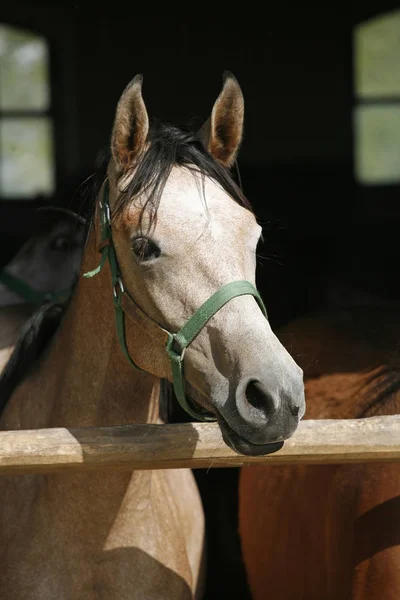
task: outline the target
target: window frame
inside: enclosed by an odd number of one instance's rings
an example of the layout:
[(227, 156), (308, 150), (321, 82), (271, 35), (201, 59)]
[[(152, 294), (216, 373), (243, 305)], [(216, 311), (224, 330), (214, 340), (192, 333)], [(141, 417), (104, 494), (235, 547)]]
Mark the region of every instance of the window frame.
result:
[(355, 34), (356, 28), (365, 23), (378, 19), (395, 12), (400, 12), (396, 6), (366, 15), (353, 24), (351, 35), (351, 56), (352, 78), (352, 105), (351, 109), (352, 135), (353, 179), (358, 188), (362, 189), (364, 194), (373, 198), (377, 190), (381, 194), (385, 195), (385, 191), (390, 197), (394, 189), (397, 193), (400, 186), (400, 172), (398, 181), (380, 181), (367, 183), (360, 180), (357, 175), (356, 164), (357, 140), (357, 135), (355, 123), (357, 111), (360, 107), (378, 106), (381, 107), (396, 104), (400, 107), (400, 94), (394, 94), (387, 96), (363, 97), (356, 93), (356, 57)]
[[(31, 118), (42, 118), (50, 121), (52, 136), (53, 153), (52, 160), (52, 166), (53, 190), (48, 194), (41, 196), (49, 200), (55, 195), (58, 187), (59, 173), (59, 168), (57, 162), (58, 153), (57, 148), (56, 118), (54, 107), (54, 98), (52, 45), (48, 37), (41, 30), (36, 27), (18, 22), (13, 22), (5, 19), (0, 22), (0, 26), (8, 27), (17, 31), (26, 32), (43, 39), (47, 47), (48, 63), (48, 73), (49, 101), (47, 109), (26, 109), (22, 108), (14, 109), (5, 109), (0, 107), (0, 121), (7, 119), (16, 119), (21, 120)], [(3, 195), (0, 187), (0, 203), (35, 203), (38, 194), (35, 194), (30, 197), (17, 195), (13, 196)], [(1, 144), (0, 146), (0, 161), (1, 159)]]
[(54, 176), (55, 188), (52, 197), (29, 199), (23, 197), (10, 199), (0, 196), (0, 234), (2, 253), (1, 264), (6, 264), (26, 239), (32, 235), (32, 218), (37, 208), (44, 206), (66, 206), (64, 184), (70, 176), (75, 177), (81, 166), (81, 152), (79, 124), (79, 96), (80, 92), (79, 81), (80, 76), (78, 55), (79, 41), (79, 26), (73, 14), (57, 4), (43, 6), (33, 3), (25, 3), (23, 12), (19, 3), (9, 3), (2, 8), (1, 20), (2, 24), (36, 33), (47, 41), (49, 54), (49, 66), (53, 123)]

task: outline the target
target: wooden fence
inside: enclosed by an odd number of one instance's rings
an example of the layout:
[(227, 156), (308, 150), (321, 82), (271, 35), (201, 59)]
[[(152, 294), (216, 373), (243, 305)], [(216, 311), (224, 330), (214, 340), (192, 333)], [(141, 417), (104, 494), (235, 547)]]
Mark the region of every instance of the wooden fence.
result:
[(288, 440), (280, 450), (267, 456), (251, 457), (239, 455), (227, 447), (223, 441), (218, 425), (193, 423), (158, 425), (135, 425), (101, 428), (70, 429), (62, 428), (0, 432), (0, 474), (23, 474), (71, 470), (80, 471), (95, 469), (142, 469), (233, 467), (255, 464), (271, 465), (282, 464), (332, 464), (400, 461), (400, 416), (387, 416), (355, 420), (330, 420), (302, 421), (294, 436)]

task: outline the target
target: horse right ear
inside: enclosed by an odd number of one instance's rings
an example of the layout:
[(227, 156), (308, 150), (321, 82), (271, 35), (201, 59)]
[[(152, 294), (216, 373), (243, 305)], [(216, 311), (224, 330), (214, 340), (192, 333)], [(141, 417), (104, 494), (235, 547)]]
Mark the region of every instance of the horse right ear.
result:
[(145, 146), (149, 128), (149, 121), (147, 112), (142, 95), (142, 85), (143, 79), (142, 75), (136, 75), (134, 79), (127, 86), (122, 94), (117, 106), (111, 139), (111, 153), (117, 169), (120, 172), (124, 172), (131, 168), (139, 156), (143, 153)]
[(227, 71), (224, 74), (224, 81), (222, 90), (213, 107), (211, 116), (206, 122), (197, 134), (198, 137), (204, 146), (217, 161), (226, 167), (230, 168), (233, 164), (236, 158), (243, 135), (244, 105), (243, 95), (240, 87), (236, 79), (231, 72)]

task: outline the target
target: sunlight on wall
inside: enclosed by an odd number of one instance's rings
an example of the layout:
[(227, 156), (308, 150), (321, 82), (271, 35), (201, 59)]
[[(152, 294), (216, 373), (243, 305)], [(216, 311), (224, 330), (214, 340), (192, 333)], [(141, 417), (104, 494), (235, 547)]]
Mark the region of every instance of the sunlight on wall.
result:
[(354, 70), (355, 94), (357, 101), (353, 116), (355, 161), (355, 175), (358, 182), (367, 185), (400, 183), (400, 9), (392, 12), (372, 19), (357, 26), (354, 31)]
[(5, 199), (20, 198), (34, 198), (37, 194), (50, 195), (54, 190), (54, 173), (52, 120), (49, 115), (50, 103), (49, 63), (48, 48), (45, 39), (31, 32), (22, 30), (6, 25), (0, 25), (0, 196)]

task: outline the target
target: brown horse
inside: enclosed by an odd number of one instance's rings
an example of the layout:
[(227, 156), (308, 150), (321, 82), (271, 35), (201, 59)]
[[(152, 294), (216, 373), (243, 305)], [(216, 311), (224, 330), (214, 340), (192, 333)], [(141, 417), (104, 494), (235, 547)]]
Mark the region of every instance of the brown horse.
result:
[[(98, 197), (83, 259), (81, 277), (58, 331), (34, 367), (11, 395), (1, 418), (1, 428), (74, 427), (160, 422), (160, 379), (173, 381), (176, 395), (188, 411), (207, 419), (216, 414), (226, 442), (244, 454), (268, 453), (294, 432), (304, 411), (304, 389), (301, 370), (273, 334), (262, 311), (263, 305), (254, 287), (256, 246), (261, 229), (227, 168), (233, 164), (242, 137), (243, 97), (236, 79), (228, 74), (210, 117), (198, 136), (166, 125), (150, 126), (141, 91), (142, 79), (137, 76), (122, 95), (118, 105), (111, 140), (111, 159)], [(18, 600), (88, 599), (185, 599), (201, 597), (204, 519), (200, 498), (190, 470), (70, 473), (0, 479), (0, 597)]]
[[(251, 467), (242, 470), (240, 479), (239, 516), (242, 549), (252, 597), (256, 600), (275, 598), (282, 600), (394, 600), (400, 598), (400, 469), (398, 464)], [(352, 294), (347, 303), (293, 322), (280, 332), (279, 337), (304, 369), (308, 419), (344, 419), (396, 414), (400, 412), (400, 364), (399, 360), (400, 308), (378, 300)]]
[(34, 234), (26, 241), (8, 264), (0, 272), (0, 373), (8, 361), (22, 326), (38, 306), (50, 299), (62, 300), (69, 296), (79, 274), (84, 238), (84, 220), (73, 212), (59, 208), (48, 208), (37, 211), (38, 227)]

